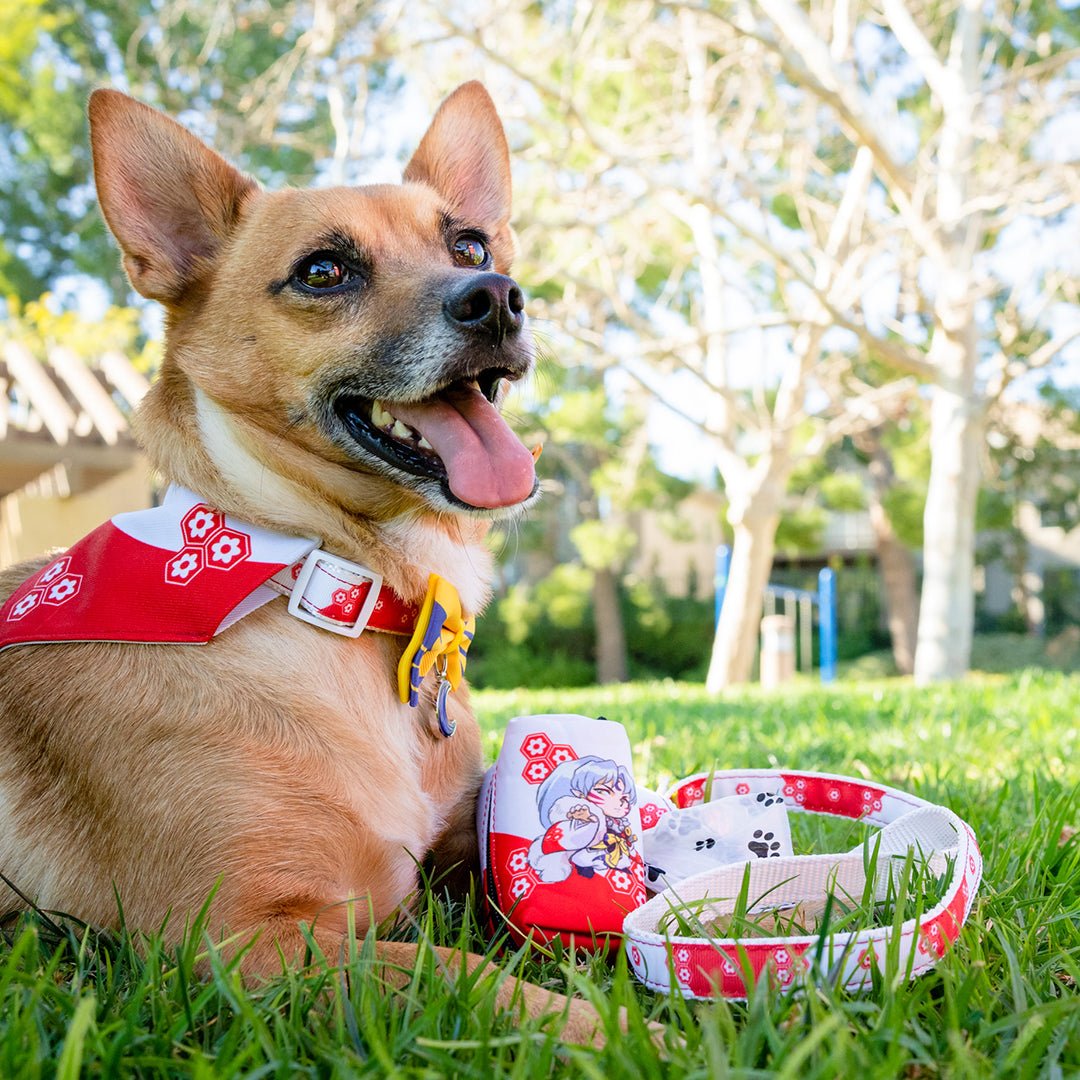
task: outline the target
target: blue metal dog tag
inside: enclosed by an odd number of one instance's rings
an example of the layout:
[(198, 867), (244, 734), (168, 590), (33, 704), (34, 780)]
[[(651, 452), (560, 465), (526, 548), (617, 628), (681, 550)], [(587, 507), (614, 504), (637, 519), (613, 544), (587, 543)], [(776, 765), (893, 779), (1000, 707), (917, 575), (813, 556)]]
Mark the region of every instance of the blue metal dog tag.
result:
[(440, 675), (438, 682), (438, 688), (436, 702), (436, 707), (440, 731), (443, 736), (449, 738), (456, 732), (456, 722), (449, 718), (446, 709), (448, 696), (451, 690), (450, 682)]

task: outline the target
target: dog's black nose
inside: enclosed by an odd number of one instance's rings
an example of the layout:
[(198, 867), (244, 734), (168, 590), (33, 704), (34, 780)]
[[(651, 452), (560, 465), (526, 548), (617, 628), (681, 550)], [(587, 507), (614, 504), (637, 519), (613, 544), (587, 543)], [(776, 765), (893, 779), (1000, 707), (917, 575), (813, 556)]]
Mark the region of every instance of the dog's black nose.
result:
[(507, 276), (495, 273), (483, 273), (470, 278), (451, 292), (445, 300), (444, 311), (451, 322), (463, 328), (490, 335), (499, 344), (507, 335), (519, 332), (524, 324), (524, 296), (515, 282)]

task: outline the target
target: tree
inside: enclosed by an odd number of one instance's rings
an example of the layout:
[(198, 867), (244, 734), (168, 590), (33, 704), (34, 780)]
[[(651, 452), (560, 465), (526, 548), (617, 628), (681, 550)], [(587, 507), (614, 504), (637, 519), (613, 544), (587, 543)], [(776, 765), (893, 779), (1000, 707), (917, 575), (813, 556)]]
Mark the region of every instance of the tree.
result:
[(1041, 554), (1033, 550), (1032, 533), (1036, 527), (1059, 527), (1068, 532), (1080, 525), (1080, 391), (1045, 386), (1036, 401), (999, 403), (989, 416), (989, 482), (980, 494), (979, 525), (991, 538), (984, 542), (979, 555), (984, 559), (1002, 558), (1014, 580), (1013, 595), (1028, 632), (1041, 635), (1045, 629), (1044, 565)]
[(0, 296), (13, 295), (25, 301), (35, 299), (52, 286), (59, 274), (83, 272), (100, 273), (103, 267), (114, 263), (113, 286), (122, 280), (117, 261), (109, 256), (105, 231), (89, 193), (90, 163), (83, 111), (93, 72), (104, 70), (105, 63), (92, 35), (84, 34), (75, 11), (39, 0), (0, 0), (0, 119), (0, 263)]
[[(1054, 140), (1075, 81), (1076, 20), (1044, 0), (986, 14), (975, 0), (909, 9), (899, 0), (876, 6), (820, 0), (744, 0), (708, 9), (691, 3), (599, 0), (560, 5), (511, 0), (492, 15), (436, 4), (379, 10), (320, 0), (222, 5), (203, 0), (164, 6), (76, 0), (72, 22), (45, 28), (48, 47), (30, 46), (30, 31), (14, 33), (12, 50), (40, 65), (56, 52), (77, 57), (75, 30), (88, 25), (104, 66), (124, 72), (135, 90), (177, 112), (260, 177), (307, 179), (324, 145), (334, 147), (326, 179), (353, 180), (367, 105), (407, 73), (427, 87), (436, 68), (445, 80), (484, 73), (504, 86), (516, 156), (524, 278), (539, 284), (553, 319), (595, 353), (598, 368), (618, 366), (697, 427), (725, 483), (735, 550), (727, 601), (715, 642), (709, 682), (714, 688), (749, 676), (764, 585), (788, 479), (800, 456), (882, 423), (912, 375), (931, 386), (933, 463), (926, 512), (926, 559), (917, 666), (923, 680), (961, 672), (970, 646), (975, 496), (986, 411), (1021, 374), (1050, 365), (1072, 335), (1060, 312), (1076, 289), (1047, 258), (1021, 273), (1003, 253), (1076, 219), (1077, 174)], [(40, 2), (31, 10), (55, 16), (70, 9)]]
[(0, 293), (31, 301), (55, 285), (58, 276), (72, 274), (98, 279), (113, 300), (123, 300), (129, 290), (93, 199), (84, 107), (90, 90), (111, 77), (124, 89), (182, 119), (227, 156), (262, 181), (308, 183), (319, 173), (335, 183), (354, 182), (363, 165), (361, 148), (370, 93), (388, 84), (388, 53), (384, 43), (394, 18), (327, 0), (292, 0), (271, 6), (247, 0), (226, 5), (207, 0), (160, 4), (147, 0), (0, 0), (0, 147), (0, 224)]
[[(1077, 26), (1066, 11), (1051, 4), (1017, 4), (987, 19), (985, 6), (975, 0), (919, 8), (917, 18), (902, 0), (883, 0), (880, 14), (862, 5), (797, 4), (792, 0), (759, 0), (717, 17), (770, 57), (791, 85), (820, 104), (837, 139), (871, 160), (874, 186), (887, 201), (876, 247), (889, 255), (900, 285), (895, 308), (878, 333), (880, 358), (931, 382), (931, 464), (925, 519), (924, 578), (915, 669), (919, 682), (960, 675), (967, 669), (972, 635), (975, 512), (986, 409), (1018, 375), (1048, 365), (1077, 333), (1075, 327), (1055, 334), (1026, 300), (1033, 282), (1046, 298), (1067, 301), (1076, 296), (1056, 268), (1029, 254), (1031, 272), (1020, 282), (991, 257), (1019, 222), (1031, 229), (1075, 210), (1080, 183), (1073, 163), (1055, 158), (1052, 137), (1073, 79), (1070, 67), (1077, 60)], [(996, 300), (996, 324), (979, 313), (980, 297)], [(854, 313), (859, 333), (873, 332), (864, 313)], [(899, 98), (883, 88), (889, 78), (904, 88)], [(886, 100), (903, 110), (885, 124)], [(904, 140), (889, 135), (900, 127)]]
[(548, 488), (558, 488), (535, 512), (533, 527), (545, 530), (549, 546), (557, 546), (546, 523), (567, 536), (588, 581), (591, 595), (596, 653), (596, 681), (602, 684), (627, 681), (629, 670), (622, 593), (623, 574), (636, 542), (630, 515), (645, 506), (659, 511), (670, 503), (670, 489), (650, 458), (641, 412), (632, 401), (614, 403), (594, 371), (578, 366), (565, 366), (556, 371), (549, 368), (539, 377), (540, 388), (534, 391), (527, 415), (518, 414), (518, 423), (528, 431), (527, 439), (542, 436), (544, 449), (538, 469)]
[(793, 525), (803, 533), (798, 548), (820, 553), (827, 513), (867, 513), (874, 538), (874, 549), (894, 665), (900, 674), (910, 675), (913, 671), (918, 609), (917, 571), (914, 552), (921, 544), (927, 468), (926, 427), (916, 397), (895, 403), (887, 422), (863, 428), (816, 459), (806, 460), (793, 472), (790, 484), (791, 501), (777, 534), (780, 550)]
[[(897, 502), (902, 490), (898, 485), (896, 462), (890, 444), (890, 432), (884, 424), (866, 429), (855, 437), (855, 444), (864, 457), (869, 481), (868, 513), (875, 538), (875, 547), (885, 600), (894, 663), (899, 674), (911, 675), (914, 671), (918, 621), (918, 593), (915, 561), (912, 548), (897, 520), (899, 508)], [(921, 537), (921, 514), (919, 532)]]
[[(840, 309), (854, 302), (867, 253), (860, 246), (871, 155), (831, 153), (825, 134), (810, 133), (809, 144), (827, 166), (800, 149), (807, 130), (788, 124), (789, 103), (768, 67), (743, 65), (741, 36), (697, 12), (637, 4), (591, 3), (568, 10), (530, 6), (500, 14), (499, 24), (472, 29), (444, 10), (438, 14), (449, 35), (509, 70), (541, 98), (540, 110), (526, 117), (533, 168), (522, 168), (528, 193), (519, 226), (528, 279), (554, 294), (550, 315), (592, 349), (600, 367), (617, 365), (697, 429), (723, 479), (733, 540), (731, 571), (708, 680), (711, 689), (750, 678), (765, 585), (788, 479), (801, 454), (813, 456), (851, 429), (878, 421), (883, 402), (911, 388), (908, 380), (881, 386), (861, 384), (851, 371), (868, 345), (858, 335), (829, 333)], [(754, 174), (748, 163), (762, 161), (767, 171)], [(528, 47), (506, 50), (513, 39)]]

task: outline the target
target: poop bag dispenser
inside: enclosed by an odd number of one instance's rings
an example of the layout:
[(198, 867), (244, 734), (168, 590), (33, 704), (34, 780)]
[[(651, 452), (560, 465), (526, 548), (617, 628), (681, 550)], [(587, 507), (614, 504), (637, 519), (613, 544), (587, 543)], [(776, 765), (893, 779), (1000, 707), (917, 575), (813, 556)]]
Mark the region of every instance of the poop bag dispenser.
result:
[(641, 853), (641, 824), (629, 742), (621, 723), (572, 715), (517, 716), (508, 723), (499, 757), (485, 776), (478, 806), (478, 827), (484, 888), (495, 926), (505, 917), (514, 939), (555, 940), (580, 948), (605, 948), (620, 941), (625, 914), (645, 902), (644, 865)]

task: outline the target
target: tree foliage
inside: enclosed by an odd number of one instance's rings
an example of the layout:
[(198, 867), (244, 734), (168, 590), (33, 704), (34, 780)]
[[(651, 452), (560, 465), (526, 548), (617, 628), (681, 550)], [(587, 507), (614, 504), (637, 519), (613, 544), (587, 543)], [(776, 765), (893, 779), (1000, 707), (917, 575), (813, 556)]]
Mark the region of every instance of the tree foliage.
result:
[(368, 7), (348, 8), (323, 0), (297, 0), (271, 5), (249, 0), (228, 4), (199, 0), (161, 4), (143, 0), (0, 0), (0, 233), (0, 294), (30, 300), (53, 287), (61, 276), (75, 274), (97, 279), (114, 301), (127, 297), (128, 289), (94, 202), (84, 102), (94, 86), (111, 83), (174, 115), (243, 168), (268, 184), (308, 183), (320, 172), (341, 182), (354, 177), (359, 164), (368, 91), (388, 82), (388, 64), (380, 35), (373, 31)]
[[(897, 537), (913, 545), (928, 540), (928, 561), (968, 546), (974, 512), (940, 488), (943, 475), (977, 476), (981, 464), (939, 437), (930, 463), (928, 440), (951, 425), (914, 395), (917, 380), (967, 433), (968, 454), (1017, 380), (1051, 371), (1071, 333), (1064, 310), (1079, 297), (1058, 237), (1077, 221), (1078, 174), (1061, 137), (1076, 120), (1077, 24), (1073, 11), (1043, 0), (986, 8), (963, 0), (909, 7), (903, 1), (749, 0), (706, 6), (674, 0), (589, 0), (571, 5), (510, 0), (489, 11), (466, 4), (343, 4), (335, 0), (217, 3), (206, 0), (0, 0), (0, 292), (31, 301), (66, 274), (93, 277), (116, 299), (127, 290), (93, 204), (83, 108), (90, 87), (110, 81), (169, 111), (258, 178), (272, 184), (354, 182), (373, 153), (404, 155), (401, 101), (435, 100), (459, 79), (483, 75), (500, 101), (513, 149), (521, 273), (549, 360), (522, 422), (547, 440), (541, 467), (557, 495), (511, 547), (550, 556), (535, 576), (546, 577), (556, 559), (576, 564), (579, 584), (625, 573), (634, 513), (671, 507), (675, 492), (648, 449), (650, 397), (695, 433), (686, 464), (714, 466), (724, 486), (734, 544), (746, 551), (716, 645), (713, 686), (747, 676), (772, 548), (816, 543), (825, 510), (857, 507), (859, 480), (820, 468), (825, 452), (864, 430), (879, 430), (896, 472), (883, 501)], [(1042, 444), (998, 455), (996, 484), (1012, 493), (1044, 485), (1047, 514), (1070, 504), (1054, 477), (1065, 461)], [(963, 562), (933, 570), (949, 609), (967, 587)], [(958, 539), (945, 543), (935, 529), (947, 517)]]

